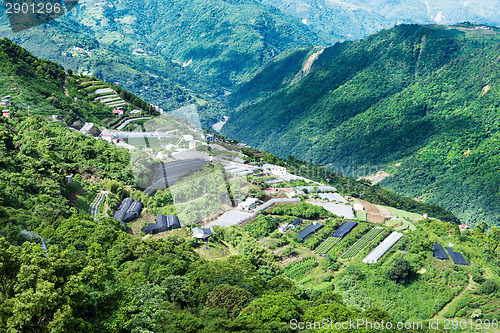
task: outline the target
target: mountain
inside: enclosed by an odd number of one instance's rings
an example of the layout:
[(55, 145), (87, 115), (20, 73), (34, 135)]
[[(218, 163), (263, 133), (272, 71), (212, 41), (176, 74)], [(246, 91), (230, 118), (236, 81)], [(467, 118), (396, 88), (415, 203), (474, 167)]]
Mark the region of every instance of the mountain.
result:
[(298, 18), (325, 40), (333, 42), (363, 38), (382, 29), (392, 27), (397, 24), (429, 24), (433, 23), (449, 25), (467, 21), (481, 24), (500, 25), (500, 19), (496, 14), (500, 9), (500, 2), (493, 0), (483, 1), (475, 0), (471, 1), (435, 0), (398, 0), (392, 1), (370, 0), (345, 0), (339, 1), (317, 0), (257, 0), (262, 3), (273, 6), (286, 13)]
[[(322, 54), (338, 53), (333, 60), (313, 67), (309, 74), (294, 84), (286, 84), (285, 75), (275, 77), (276, 86), (282, 89), (252, 105), (243, 105), (231, 116), (222, 131), (226, 135), (281, 156), (293, 155), (299, 158), (329, 165), (333, 169), (356, 178), (383, 170), (387, 173), (381, 184), (411, 197), (439, 204), (452, 211), (464, 222), (472, 225), (485, 221), (491, 224), (500, 224), (500, 175), (498, 167), (499, 128), (497, 103), (500, 72), (497, 61), (499, 30), (495, 28), (482, 29), (467, 24), (455, 27), (403, 25), (373, 35), (361, 41), (335, 46)], [(245, 98), (244, 94), (229, 97), (236, 105)], [(237, 91), (245, 92), (247, 85), (255, 85), (252, 79)], [(253, 79), (258, 83), (263, 74), (259, 74)]]
[(38, 56), (56, 61), (76, 72), (89, 72), (109, 82), (114, 82), (152, 102), (168, 109), (195, 102), (202, 106), (210, 105), (215, 109), (224, 109), (222, 105), (216, 103), (213, 98), (221, 95), (254, 72), (265, 63), (282, 52), (294, 47), (318, 45), (325, 43), (297, 19), (274, 8), (249, 0), (177, 1), (170, 3), (154, 0), (140, 2), (127, 0), (119, 2), (107, 1), (82, 3), (66, 15), (45, 25), (12, 35), (8, 31), (7, 16), (3, 17), (4, 35), (12, 39)]

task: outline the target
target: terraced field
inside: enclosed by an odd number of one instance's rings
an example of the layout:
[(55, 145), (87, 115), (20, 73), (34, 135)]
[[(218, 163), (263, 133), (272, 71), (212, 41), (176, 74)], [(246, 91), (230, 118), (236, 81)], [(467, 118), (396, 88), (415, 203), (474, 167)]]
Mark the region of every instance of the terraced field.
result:
[(316, 248), (315, 251), (318, 254), (325, 254), (329, 252), (334, 246), (340, 242), (341, 238), (333, 237), (331, 237), (327, 239)]
[(341, 257), (341, 259), (349, 259), (353, 258), (357, 255), (369, 244), (381, 233), (383, 232), (384, 228), (378, 227), (374, 227), (376, 228), (373, 228), (362, 237), (345, 252)]

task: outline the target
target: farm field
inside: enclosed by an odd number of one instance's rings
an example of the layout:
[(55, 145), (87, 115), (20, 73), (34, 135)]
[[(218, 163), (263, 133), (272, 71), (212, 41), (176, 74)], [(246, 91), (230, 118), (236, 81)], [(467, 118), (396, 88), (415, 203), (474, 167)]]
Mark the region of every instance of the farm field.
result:
[(416, 220), (420, 220), (424, 219), (422, 215), (421, 214), (413, 213), (394, 208), (390, 207), (384, 207), (386, 208), (390, 211), (392, 216), (403, 219)]
[(329, 252), (331, 248), (332, 248), (341, 241), (341, 238), (335, 237), (331, 237), (327, 239), (316, 248), (315, 252), (318, 254), (325, 254)]
[(367, 221), (367, 213), (365, 212), (356, 211), (355, 214), (357, 220), (363, 221)]
[(356, 256), (385, 229), (380, 227), (376, 227), (372, 229), (361, 238), (346, 251), (341, 257), (341, 259), (350, 259), (355, 257)]

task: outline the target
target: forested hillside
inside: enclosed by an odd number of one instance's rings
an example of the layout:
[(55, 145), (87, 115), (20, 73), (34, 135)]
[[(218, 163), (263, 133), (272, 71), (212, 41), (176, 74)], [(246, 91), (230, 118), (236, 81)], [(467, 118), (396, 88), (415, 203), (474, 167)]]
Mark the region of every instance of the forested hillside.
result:
[(310, 74), (293, 86), (287, 86), (265, 100), (243, 108), (233, 114), (222, 130), (225, 134), (282, 156), (291, 155), (329, 165), (342, 172), (354, 169), (357, 177), (367, 170), (386, 169), (391, 175), (382, 184), (409, 196), (440, 204), (451, 210), (466, 223), (474, 224), (484, 221), (497, 225), (500, 220), (500, 206), (498, 156), (499, 129), (497, 104), (500, 73), (498, 66), (498, 32), (494, 29), (484, 31), (468, 24), (455, 28), (435, 26), (403, 25), (383, 31), (364, 40), (350, 44), (331, 62), (314, 67)]

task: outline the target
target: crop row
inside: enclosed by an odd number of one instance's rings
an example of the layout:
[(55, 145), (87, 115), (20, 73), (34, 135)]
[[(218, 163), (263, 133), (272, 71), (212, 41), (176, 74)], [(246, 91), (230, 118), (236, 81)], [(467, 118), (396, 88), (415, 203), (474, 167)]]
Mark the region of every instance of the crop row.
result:
[(340, 242), (341, 238), (335, 237), (331, 237), (327, 239), (322, 243), (315, 249), (315, 252), (319, 254), (325, 254), (338, 243)]
[(343, 259), (349, 259), (355, 257), (362, 250), (381, 233), (384, 229), (379, 227), (377, 227), (372, 229), (361, 238), (346, 251), (341, 257)]

